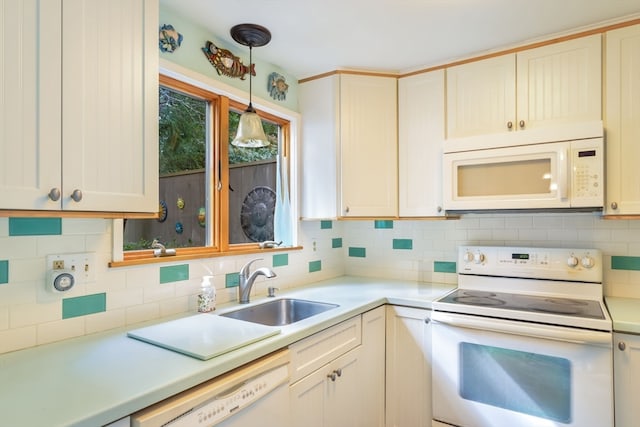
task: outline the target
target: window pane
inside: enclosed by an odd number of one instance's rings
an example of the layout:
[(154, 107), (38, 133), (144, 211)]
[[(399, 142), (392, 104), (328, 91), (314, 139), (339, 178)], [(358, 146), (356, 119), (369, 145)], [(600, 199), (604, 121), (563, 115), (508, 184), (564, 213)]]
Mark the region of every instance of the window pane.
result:
[(229, 206), (229, 244), (235, 244), (257, 242), (268, 240), (274, 240), (274, 216), (276, 200), (276, 181), (280, 127), (276, 124), (262, 120), (264, 131), (271, 143), (269, 147), (257, 148), (247, 148), (232, 146), (231, 142), (236, 134), (240, 113), (230, 110), (229, 115)]
[(159, 149), (160, 199), (159, 210), (164, 211), (158, 220), (125, 220), (124, 250), (147, 249), (151, 247), (151, 243), (156, 239), (168, 248), (203, 246), (207, 245), (207, 220), (208, 212), (206, 200), (207, 188), (207, 152), (209, 144), (207, 119), (210, 106), (207, 101), (161, 86), (159, 90)]

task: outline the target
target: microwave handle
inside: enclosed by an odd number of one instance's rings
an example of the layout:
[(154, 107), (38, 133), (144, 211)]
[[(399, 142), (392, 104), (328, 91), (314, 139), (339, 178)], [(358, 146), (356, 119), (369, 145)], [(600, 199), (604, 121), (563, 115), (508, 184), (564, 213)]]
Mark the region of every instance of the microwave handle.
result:
[(560, 200), (565, 201), (568, 199), (568, 184), (569, 170), (568, 149), (559, 149), (558, 152), (558, 192)]

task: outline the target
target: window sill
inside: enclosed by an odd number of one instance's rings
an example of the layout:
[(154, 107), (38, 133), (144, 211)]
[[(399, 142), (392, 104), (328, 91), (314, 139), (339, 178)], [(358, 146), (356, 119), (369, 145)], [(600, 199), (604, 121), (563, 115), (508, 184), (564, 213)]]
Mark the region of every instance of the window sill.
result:
[(260, 248), (246, 248), (223, 252), (202, 250), (201, 248), (195, 249), (178, 249), (175, 256), (153, 257), (153, 250), (143, 251), (136, 251), (129, 254), (125, 254), (125, 259), (121, 261), (111, 261), (108, 267), (113, 268), (151, 264), (164, 263), (172, 263), (197, 259), (251, 254), (260, 253), (269, 253), (289, 251), (302, 250), (303, 246), (291, 246), (292, 247), (258, 249)]

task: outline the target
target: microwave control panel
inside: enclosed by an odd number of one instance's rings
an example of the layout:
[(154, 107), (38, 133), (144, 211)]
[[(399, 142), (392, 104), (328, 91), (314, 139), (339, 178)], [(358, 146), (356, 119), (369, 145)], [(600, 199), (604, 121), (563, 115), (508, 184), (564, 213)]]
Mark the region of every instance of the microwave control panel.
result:
[(579, 207), (602, 206), (604, 201), (604, 186), (603, 182), (604, 168), (604, 157), (602, 139), (597, 137), (598, 143), (594, 143), (593, 139), (577, 141), (571, 142), (571, 191), (572, 207)]

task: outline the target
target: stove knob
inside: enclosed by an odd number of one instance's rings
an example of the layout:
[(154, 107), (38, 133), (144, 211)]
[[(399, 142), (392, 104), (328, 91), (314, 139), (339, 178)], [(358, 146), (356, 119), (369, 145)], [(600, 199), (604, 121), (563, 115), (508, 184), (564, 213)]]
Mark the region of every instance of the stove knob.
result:
[(463, 256), (463, 261), (466, 262), (471, 262), (474, 260), (474, 256), (473, 253), (470, 252), (466, 252)]
[(567, 265), (570, 267), (576, 267), (578, 264), (579, 263), (578, 258), (573, 255), (571, 255), (567, 260)]
[(588, 256), (586, 256), (581, 259), (581, 263), (583, 267), (588, 268), (592, 268), (594, 265), (594, 259)]
[(478, 252), (473, 255), (473, 259), (476, 264), (479, 264), (483, 262), (485, 258), (484, 254)]

